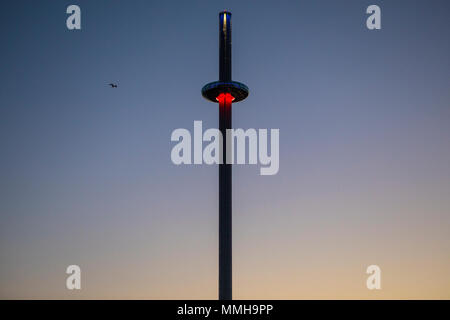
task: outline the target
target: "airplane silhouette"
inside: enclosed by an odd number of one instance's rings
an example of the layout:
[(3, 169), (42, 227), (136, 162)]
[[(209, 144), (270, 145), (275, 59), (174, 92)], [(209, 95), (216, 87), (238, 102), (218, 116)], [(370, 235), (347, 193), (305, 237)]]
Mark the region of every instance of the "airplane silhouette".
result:
[(116, 84), (112, 83), (108, 84), (112, 87), (110, 88), (116, 88), (119, 86)]

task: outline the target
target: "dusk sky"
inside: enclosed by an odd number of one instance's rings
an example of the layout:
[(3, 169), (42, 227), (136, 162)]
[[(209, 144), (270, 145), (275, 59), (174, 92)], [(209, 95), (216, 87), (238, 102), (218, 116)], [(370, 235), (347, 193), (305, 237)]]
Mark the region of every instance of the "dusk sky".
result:
[[(247, 84), (250, 90), (249, 98), (233, 106), (233, 128), (280, 129), (280, 164), (278, 175), (260, 176), (259, 165), (233, 165), (233, 298), (238, 299), (450, 299), (450, 1), (283, 0), (189, 1), (99, 0), (93, 1), (20, 0), (1, 3), (0, 27), (0, 299), (217, 299), (218, 233), (218, 167), (214, 165), (173, 165), (171, 132), (179, 127), (193, 131), (194, 120), (203, 120), (203, 129), (218, 127), (218, 106), (201, 97), (202, 85), (218, 79), (218, 13), (225, 9), (232, 12), (233, 40), (233, 79)], [(79, 264), (82, 271), (82, 290), (66, 290), (66, 267)], [(81, 30), (66, 29), (66, 8), (73, 3), (81, 7)], [(373, 3), (381, 7), (381, 30), (366, 29), (366, 8)], [(366, 289), (366, 267), (374, 264), (380, 266), (382, 290)], [(107, 86), (117, 82), (118, 89)]]

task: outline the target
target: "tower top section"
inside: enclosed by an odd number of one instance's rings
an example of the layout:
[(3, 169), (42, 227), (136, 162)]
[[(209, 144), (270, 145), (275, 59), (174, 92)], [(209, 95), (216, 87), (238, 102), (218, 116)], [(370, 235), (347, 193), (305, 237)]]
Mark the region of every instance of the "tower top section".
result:
[(231, 16), (231, 12), (225, 10), (219, 13), (219, 81), (209, 83), (202, 88), (202, 96), (212, 102), (218, 102), (218, 96), (222, 93), (230, 93), (233, 97), (233, 102), (238, 102), (243, 100), (248, 96), (249, 91), (247, 86), (238, 82), (232, 81), (232, 49), (232, 39)]

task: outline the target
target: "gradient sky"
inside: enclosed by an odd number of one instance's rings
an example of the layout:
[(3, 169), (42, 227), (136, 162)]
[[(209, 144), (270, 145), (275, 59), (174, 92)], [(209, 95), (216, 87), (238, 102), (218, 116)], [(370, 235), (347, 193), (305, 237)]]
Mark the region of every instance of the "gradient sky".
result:
[[(218, 78), (218, 13), (225, 8), (233, 13), (233, 78), (250, 86), (250, 97), (233, 108), (233, 125), (237, 128), (280, 128), (280, 172), (274, 176), (259, 176), (259, 166), (233, 166), (234, 299), (397, 298), (450, 298), (450, 35), (449, 1), (316, 1), (312, 0), (292, 1), (172, 1), (30, 1), (19, 0), (2, 3), (1, 23), (0, 81), (0, 298), (217, 299), (218, 166), (174, 166), (170, 160), (171, 132), (177, 128), (193, 128), (193, 120), (202, 120), (205, 129), (218, 126), (218, 107), (201, 98), (201, 86)], [(82, 270), (82, 291), (68, 291), (65, 287), (67, 265), (78, 264)], [(367, 6), (378, 3), (382, 11), (382, 30), (370, 32), (365, 25)], [(82, 11), (82, 31), (69, 31), (66, 27), (66, 7), (78, 3)], [(373, 263), (382, 269), (382, 291), (367, 290), (365, 269)], [(118, 89), (108, 88), (108, 82), (118, 82)]]

